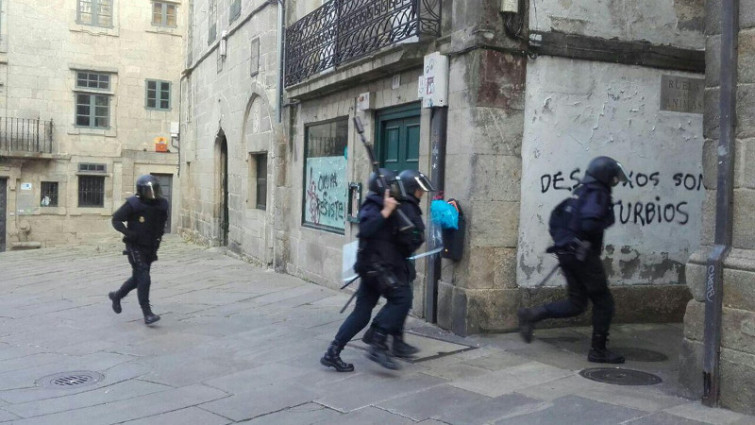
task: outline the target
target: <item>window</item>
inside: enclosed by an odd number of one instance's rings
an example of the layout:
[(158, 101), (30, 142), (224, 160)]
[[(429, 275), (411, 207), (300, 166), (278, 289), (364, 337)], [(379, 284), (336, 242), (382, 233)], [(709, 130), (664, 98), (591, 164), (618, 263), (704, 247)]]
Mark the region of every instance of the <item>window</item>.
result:
[(267, 178), (267, 153), (263, 153), (254, 155), (256, 168), (256, 209), (266, 210), (266, 200)]
[(177, 27), (177, 5), (170, 3), (154, 1), (153, 5), (152, 24), (157, 26), (168, 27)]
[(233, 0), (231, 3), (230, 13), (229, 20), (229, 24), (233, 22), (240, 16), (241, 10), (241, 1), (239, 0)]
[(259, 73), (260, 55), (260, 38), (256, 36), (251, 42), (250, 70), (250, 75), (255, 76)]
[(79, 172), (98, 173), (104, 173), (106, 172), (106, 168), (105, 164), (85, 163), (80, 163), (79, 166)]
[(97, 128), (109, 128), (109, 96), (103, 95), (76, 94), (76, 125), (79, 126)]
[(209, 0), (208, 23), (208, 27), (209, 31), (208, 36), (208, 45), (213, 43), (216, 39), (217, 33), (217, 0)]
[(348, 184), (346, 180), (346, 153), (348, 129), (348, 118), (341, 118), (332, 121), (305, 126), (305, 159), (302, 221), (305, 226), (331, 231), (343, 234), (345, 227), (346, 205), (348, 193)]
[(113, 27), (113, 0), (78, 0), (78, 22), (82, 24), (105, 27)]
[(170, 99), (171, 83), (166, 81), (147, 80), (146, 85), (146, 107), (149, 109), (170, 110)]
[(76, 126), (95, 128), (110, 128), (109, 111), (110, 107), (109, 102), (110, 98), (110, 94), (98, 94), (102, 91), (109, 91), (111, 87), (110, 74), (82, 71), (78, 71), (76, 77), (76, 115), (75, 120)]
[(105, 176), (78, 175), (78, 180), (79, 184), (78, 189), (78, 207), (104, 207), (104, 190)]
[(40, 205), (43, 207), (58, 207), (58, 182), (46, 182), (42, 181), (41, 184), (41, 192)]
[(84, 88), (95, 89), (110, 90), (110, 75), (108, 74), (89, 72), (83, 71), (85, 72), (77, 72), (77, 80), (76, 84), (77, 88)]

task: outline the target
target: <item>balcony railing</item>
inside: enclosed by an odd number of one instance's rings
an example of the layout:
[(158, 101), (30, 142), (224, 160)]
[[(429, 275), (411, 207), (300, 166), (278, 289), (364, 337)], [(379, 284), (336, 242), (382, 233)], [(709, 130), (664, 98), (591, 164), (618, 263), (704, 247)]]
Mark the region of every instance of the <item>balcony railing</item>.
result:
[(53, 127), (53, 121), (44, 121), (37, 119), (28, 119), (5, 117), (0, 117), (0, 152), (39, 153), (52, 153)]
[(286, 34), (286, 49), (285, 86), (294, 85), (315, 74), (326, 71), (348, 62), (368, 55), (384, 47), (398, 43), (416, 40), (422, 35), (440, 36), (441, 0), (331, 0), (290, 26)]

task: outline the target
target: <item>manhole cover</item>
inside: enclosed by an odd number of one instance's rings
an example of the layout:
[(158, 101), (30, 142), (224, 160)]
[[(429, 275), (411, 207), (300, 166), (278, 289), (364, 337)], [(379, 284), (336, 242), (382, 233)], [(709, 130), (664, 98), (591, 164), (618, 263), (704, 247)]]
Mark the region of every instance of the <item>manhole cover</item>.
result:
[(48, 388), (55, 388), (59, 389), (70, 388), (79, 388), (77, 387), (92, 385), (100, 381), (105, 377), (103, 375), (97, 372), (89, 371), (74, 371), (72, 372), (64, 372), (46, 376), (37, 380), (36, 385)]
[(653, 385), (662, 382), (661, 378), (652, 374), (636, 370), (620, 368), (592, 368), (580, 371), (580, 375), (588, 379), (599, 382), (618, 385)]
[(620, 347), (611, 348), (612, 350), (624, 356), (626, 360), (645, 362), (662, 362), (668, 360), (668, 356), (660, 352), (640, 348)]

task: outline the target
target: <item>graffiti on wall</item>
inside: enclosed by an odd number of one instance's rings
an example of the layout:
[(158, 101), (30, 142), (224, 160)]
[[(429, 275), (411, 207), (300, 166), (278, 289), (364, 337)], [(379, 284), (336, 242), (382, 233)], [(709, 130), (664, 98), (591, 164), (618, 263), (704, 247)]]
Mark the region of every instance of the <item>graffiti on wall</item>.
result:
[[(690, 215), (690, 199), (685, 198), (685, 194), (703, 190), (703, 174), (680, 171), (666, 172), (658, 171), (642, 172), (628, 171), (628, 181), (623, 183), (619, 187), (630, 190), (652, 189), (660, 186), (673, 189), (675, 195), (673, 200), (664, 198), (659, 194), (649, 196), (640, 200), (628, 201), (614, 198), (614, 211), (619, 221), (623, 224), (634, 224), (642, 226), (647, 226), (659, 224), (673, 224), (684, 226), (689, 223)], [(556, 191), (571, 191), (577, 186), (583, 174), (581, 168), (575, 168), (569, 172), (558, 171), (553, 173), (548, 173), (540, 175), (540, 189), (543, 194)]]
[(334, 156), (332, 157), (321, 157), (307, 158), (305, 189), (306, 187), (304, 219), (306, 223), (332, 228), (345, 229), (346, 207), (348, 192), (348, 183), (346, 179), (346, 158), (342, 156)]

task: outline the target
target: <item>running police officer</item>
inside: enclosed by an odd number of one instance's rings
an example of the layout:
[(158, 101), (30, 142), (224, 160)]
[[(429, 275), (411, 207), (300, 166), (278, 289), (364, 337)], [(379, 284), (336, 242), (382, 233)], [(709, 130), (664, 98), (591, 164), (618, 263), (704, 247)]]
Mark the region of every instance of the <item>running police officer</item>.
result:
[[(410, 202), (401, 205), (403, 216), (394, 213), (399, 206), (396, 196), (401, 199), (395, 173), (386, 169), (380, 169), (383, 179), (373, 172), (368, 185), (370, 191), (359, 210), (359, 247), (354, 268), (361, 278), (355, 308), (341, 326), (321, 361), (323, 365), (333, 367), (340, 372), (349, 372), (354, 370), (353, 364), (347, 363), (340, 358), (340, 354), (345, 345), (368, 324), (373, 310), (381, 295), (388, 301), (376, 318), (376, 323), (370, 335), (370, 349), (369, 358), (390, 369), (399, 369), (398, 365), (387, 350), (386, 338), (389, 333), (395, 335), (400, 334), (407, 314), (411, 307), (413, 296), (409, 278), (413, 278), (413, 265), (406, 258), (410, 248), (401, 244), (417, 239), (417, 224), (422, 225), (421, 215), (412, 207)], [(421, 193), (412, 198), (421, 198)], [(382, 186), (385, 181), (389, 187)]]
[(519, 327), (521, 335), (525, 342), (531, 342), (535, 323), (548, 318), (563, 318), (577, 316), (585, 311), (589, 300), (593, 302), (593, 323), (592, 346), (588, 355), (589, 362), (606, 363), (624, 363), (624, 357), (607, 349), (606, 345), (611, 321), (614, 313), (614, 300), (608, 286), (607, 278), (600, 257), (602, 251), (604, 231), (615, 222), (611, 196), (612, 188), (622, 181), (626, 181), (627, 177), (620, 163), (609, 157), (601, 156), (593, 159), (589, 164), (581, 184), (574, 191), (577, 221), (575, 228), (576, 238), (566, 243), (557, 243), (547, 251), (557, 254), (560, 267), (567, 280), (568, 298), (533, 308), (523, 308), (518, 311)]
[(143, 175), (138, 178), (136, 184), (136, 195), (129, 197), (123, 205), (113, 214), (112, 225), (118, 231), (124, 234), (123, 242), (127, 245), (125, 251), (132, 269), (132, 276), (122, 284), (119, 290), (108, 293), (114, 312), (118, 314), (122, 312), (121, 299), (136, 287), (138, 300), (144, 316), (145, 324), (149, 325), (160, 320), (160, 316), (153, 314), (149, 301), (149, 294), (151, 282), (150, 269), (152, 262), (157, 261), (157, 254), (163, 234), (168, 215), (168, 201), (161, 196), (160, 185), (155, 177), (151, 175)]

